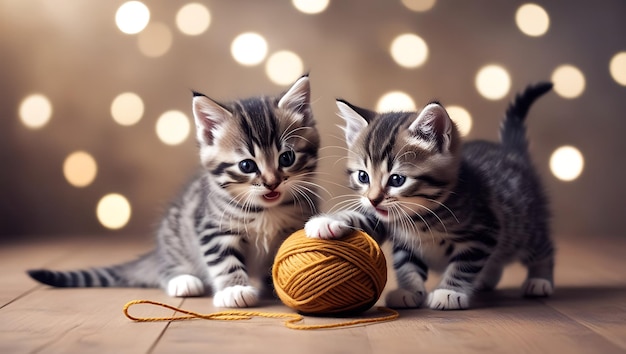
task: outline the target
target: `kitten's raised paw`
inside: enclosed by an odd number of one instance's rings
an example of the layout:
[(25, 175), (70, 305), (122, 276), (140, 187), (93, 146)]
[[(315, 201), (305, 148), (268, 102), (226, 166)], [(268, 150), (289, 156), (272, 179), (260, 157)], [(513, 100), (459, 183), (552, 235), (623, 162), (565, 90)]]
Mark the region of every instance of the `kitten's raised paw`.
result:
[(410, 291), (402, 288), (398, 288), (389, 292), (386, 296), (385, 302), (388, 307), (395, 308), (416, 308), (421, 305), (425, 298), (425, 291), (420, 291), (416, 293)]
[(238, 308), (249, 307), (257, 305), (259, 301), (259, 294), (258, 290), (251, 286), (234, 285), (236, 286), (231, 286), (218, 291), (214, 294), (213, 301), (214, 306), (219, 307), (231, 307)]
[(553, 289), (552, 283), (548, 280), (540, 278), (531, 278), (526, 280), (522, 287), (523, 291), (525, 297), (546, 297), (552, 295)]
[(427, 303), (429, 308), (436, 310), (456, 310), (467, 309), (469, 306), (469, 296), (466, 294), (458, 292), (453, 290), (445, 289), (437, 289), (429, 294)]
[(186, 297), (199, 296), (204, 294), (204, 286), (201, 280), (194, 276), (190, 275), (184, 274), (175, 277), (169, 280), (167, 288), (167, 295), (174, 297)]
[(347, 234), (351, 230), (349, 225), (342, 220), (338, 220), (326, 215), (313, 217), (306, 223), (304, 228), (307, 237), (311, 238), (328, 239), (334, 239), (339, 238)]

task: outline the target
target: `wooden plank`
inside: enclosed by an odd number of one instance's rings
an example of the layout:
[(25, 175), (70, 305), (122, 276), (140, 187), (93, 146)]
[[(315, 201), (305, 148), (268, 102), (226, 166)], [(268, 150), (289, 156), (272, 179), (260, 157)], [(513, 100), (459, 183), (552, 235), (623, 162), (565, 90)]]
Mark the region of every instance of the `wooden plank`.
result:
[[(278, 353), (333, 353), (356, 352), (362, 353), (467, 352), (581, 352), (625, 353), (626, 282), (622, 271), (626, 265), (617, 249), (626, 245), (617, 241), (611, 244), (588, 240), (564, 240), (560, 241), (556, 269), (557, 289), (553, 298), (542, 300), (521, 299), (519, 288), (525, 276), (524, 268), (518, 265), (507, 268), (498, 291), (479, 295), (472, 309), (466, 311), (442, 312), (425, 309), (402, 311), (400, 320), (391, 322), (350, 328), (313, 331), (298, 331), (285, 328), (281, 319), (258, 319), (232, 322), (200, 320), (181, 322), (135, 323), (122, 316), (122, 305), (133, 299), (150, 299), (200, 312), (216, 311), (208, 297), (181, 300), (169, 298), (160, 289), (55, 289), (36, 285), (22, 273), (36, 264), (62, 269), (113, 263), (130, 259), (150, 248), (148, 242), (88, 242), (64, 241), (54, 245), (44, 244), (12, 245), (0, 249), (1, 282), (13, 280), (14, 295), (27, 290), (0, 309), (0, 353), (50, 352), (78, 353), (103, 352), (163, 352)], [(171, 316), (173, 311), (148, 306), (133, 308), (133, 314), (147, 316)], [(273, 312), (287, 312), (292, 311), (276, 302), (266, 302), (257, 310)], [(311, 324), (341, 320), (335, 319), (306, 317), (306, 323)], [(431, 277), (429, 288), (434, 285), (437, 277)]]
[(570, 239), (559, 244), (560, 249), (556, 276), (558, 286), (553, 297), (542, 301), (547, 305), (600, 335), (626, 352), (626, 272), (626, 260), (623, 253), (626, 248), (626, 240), (622, 238), (611, 238), (600, 241), (587, 239)]
[[(318, 353), (323, 352), (398, 353), (463, 351), (469, 353), (500, 352), (540, 352), (563, 351), (571, 353), (623, 353), (621, 349), (593, 331), (537, 301), (521, 299), (515, 290), (501, 290), (480, 296), (474, 309), (466, 311), (442, 312), (424, 309), (402, 311), (400, 320), (351, 328), (314, 331), (295, 331), (284, 328), (280, 320), (264, 319), (236, 322), (199, 320), (173, 323), (155, 347), (154, 353), (217, 351), (221, 353)], [(186, 299), (183, 308), (204, 313), (217, 311), (210, 304), (210, 298)], [(258, 310), (272, 312), (290, 311), (281, 305), (270, 305)], [(335, 320), (306, 317), (307, 323), (323, 323)]]
[[(626, 293), (623, 251), (626, 245), (623, 239), (605, 243), (587, 239), (557, 239), (558, 250), (555, 274), (557, 286), (555, 297), (544, 300), (522, 299), (520, 287), (526, 276), (526, 269), (517, 263), (506, 268), (498, 291), (478, 295), (473, 308), (467, 311), (439, 312), (426, 309), (403, 311), (401, 319), (395, 322), (367, 327), (374, 352), (412, 353), (422, 351), (431, 353), (459, 351), (468, 352), (519, 352), (624, 353), (626, 337)], [(426, 285), (430, 289), (436, 285), (438, 277), (433, 274)]]
[[(123, 304), (134, 299), (148, 298), (160, 301), (181, 301), (167, 297), (162, 291), (155, 289), (58, 289), (42, 288), (8, 305), (0, 311), (0, 353), (48, 352), (61, 353), (122, 353), (126, 352), (135, 353), (148, 352), (158, 338), (167, 326), (167, 322), (149, 323), (135, 323), (127, 319), (122, 312)], [(158, 315), (164, 312), (147, 309), (147, 315)]]
[(621, 348), (623, 352), (626, 352), (626, 286), (586, 286), (561, 288), (555, 295), (553, 299), (543, 300), (545, 304), (588, 328), (617, 346)]
[(38, 285), (30, 279), (25, 272), (26, 269), (43, 267), (70, 254), (76, 248), (66, 243), (52, 242), (41, 242), (36, 245), (29, 243), (3, 245), (0, 249), (0, 285), (0, 308), (31, 290), (32, 290)]
[(105, 238), (90, 237), (86, 238), (72, 238), (62, 237), (58, 239), (46, 239), (27, 242), (16, 242), (8, 244), (3, 244), (0, 248), (0, 281), (0, 308), (10, 302), (36, 288), (39, 284), (28, 277), (25, 270), (45, 267), (63, 269), (78, 267), (84, 267), (96, 265), (106, 265), (131, 259), (148, 250), (152, 246), (146, 240)]
[[(351, 352), (364, 354), (371, 353), (371, 347), (364, 327), (324, 330), (296, 330), (285, 328), (281, 319), (272, 319), (256, 318), (251, 320), (235, 321), (221, 321), (199, 320), (172, 323), (155, 348), (153, 353), (215, 352), (223, 354), (234, 353), (270, 353), (274, 354), (343, 353)], [(191, 298), (185, 300), (183, 308), (203, 313), (209, 313), (221, 310), (213, 307), (209, 298)], [(293, 312), (280, 304), (270, 302), (254, 310), (269, 312)], [(306, 317), (306, 324), (336, 323), (344, 319)]]
[(546, 353), (554, 352), (573, 353), (623, 353), (623, 350), (608, 342), (601, 336), (552, 309), (536, 301), (526, 301), (518, 297), (517, 291), (499, 290), (480, 300), (483, 304), (477, 304), (478, 308), (463, 311), (443, 312), (424, 309), (402, 311), (401, 318), (397, 321), (366, 327), (374, 353), (448, 353), (452, 352), (475, 353)]
[(159, 301), (180, 301), (180, 299), (171, 299), (159, 289), (125, 289), (109, 288), (57, 289), (37, 284), (24, 274), (25, 269), (43, 265), (59, 269), (65, 269), (110, 264), (131, 259), (150, 247), (144, 242), (103, 240), (101, 242), (69, 240), (61, 240), (56, 246), (45, 243), (30, 244), (25, 249), (18, 245), (12, 245), (8, 253), (13, 253), (15, 257), (3, 259), (3, 265), (10, 265), (9, 275), (4, 274), (3, 279), (19, 279), (13, 286), (13, 291), (18, 292), (23, 288), (33, 289), (0, 309), (0, 353), (39, 352), (88, 353), (115, 352), (147, 352), (166, 327), (168, 323), (152, 323), (145, 326), (138, 326), (123, 315), (122, 308), (126, 302), (138, 298), (150, 298)]

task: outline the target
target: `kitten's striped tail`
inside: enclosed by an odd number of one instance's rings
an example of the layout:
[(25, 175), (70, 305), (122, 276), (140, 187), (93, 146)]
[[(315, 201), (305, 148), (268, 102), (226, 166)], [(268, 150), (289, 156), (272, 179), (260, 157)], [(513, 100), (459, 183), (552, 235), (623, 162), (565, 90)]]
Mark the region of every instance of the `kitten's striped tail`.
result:
[(504, 147), (525, 154), (528, 150), (528, 141), (526, 137), (526, 128), (524, 122), (528, 112), (534, 101), (552, 89), (553, 84), (549, 82), (540, 82), (540, 83), (528, 86), (522, 93), (517, 95), (515, 99), (509, 106), (504, 119), (501, 125), (500, 134), (500, 139)]
[(45, 269), (29, 270), (27, 272), (30, 277), (41, 283), (55, 287), (155, 287), (159, 286), (156, 257), (154, 251), (135, 260), (121, 264), (105, 267), (96, 267), (87, 269), (63, 271), (58, 271)]

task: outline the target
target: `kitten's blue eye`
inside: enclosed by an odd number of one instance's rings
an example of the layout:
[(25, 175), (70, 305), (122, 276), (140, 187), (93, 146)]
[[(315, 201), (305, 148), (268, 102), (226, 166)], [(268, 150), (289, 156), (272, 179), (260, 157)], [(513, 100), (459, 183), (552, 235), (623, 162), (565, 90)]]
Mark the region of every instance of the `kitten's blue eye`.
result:
[(360, 170), (359, 172), (358, 170), (358, 178), (359, 182), (365, 184), (369, 184), (369, 178), (368, 174), (364, 171)]
[(282, 153), (279, 157), (279, 165), (282, 167), (288, 167), (292, 165), (295, 161), (296, 157), (294, 152), (292, 151), (287, 151)]
[(240, 162), (239, 163), (239, 169), (244, 173), (252, 173), (256, 172), (258, 168), (257, 167), (256, 163), (252, 160), (251, 159), (247, 159)]
[(394, 175), (391, 175), (387, 183), (390, 187), (398, 187), (402, 186), (405, 182), (406, 181), (406, 177), (401, 175), (396, 174), (392, 174)]

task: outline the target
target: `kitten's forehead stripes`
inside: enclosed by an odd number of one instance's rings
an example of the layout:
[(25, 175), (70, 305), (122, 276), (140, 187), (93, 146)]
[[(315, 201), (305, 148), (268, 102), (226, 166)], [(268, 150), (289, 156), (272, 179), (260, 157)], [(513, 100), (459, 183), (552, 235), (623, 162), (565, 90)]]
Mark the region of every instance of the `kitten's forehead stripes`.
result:
[[(290, 137), (289, 133), (278, 131), (282, 128), (279, 127), (280, 118), (276, 117), (276, 99), (268, 97), (254, 99), (242, 100), (234, 103), (237, 111), (243, 118), (240, 123), (243, 131), (246, 137), (247, 148), (254, 157), (254, 146), (267, 151), (273, 146), (279, 152), (285, 148), (285, 137)], [(315, 149), (309, 146), (305, 149), (304, 153), (316, 153)], [(287, 129), (288, 131), (298, 129), (299, 125), (290, 124)]]
[(234, 102), (234, 107), (238, 115), (242, 117), (240, 125), (244, 133), (249, 139), (246, 139), (248, 144), (247, 148), (254, 157), (254, 144), (262, 149), (267, 149), (273, 144), (280, 150), (280, 144), (277, 133), (277, 119), (271, 106), (276, 102), (271, 102), (269, 98), (265, 98), (247, 99)]
[(400, 131), (410, 114), (398, 112), (392, 113), (385, 113), (378, 117), (371, 124), (372, 128), (368, 132), (365, 140), (369, 142), (368, 151), (370, 151), (373, 165), (381, 165), (386, 159), (388, 172), (391, 172), (395, 156), (392, 152), (397, 137)]

